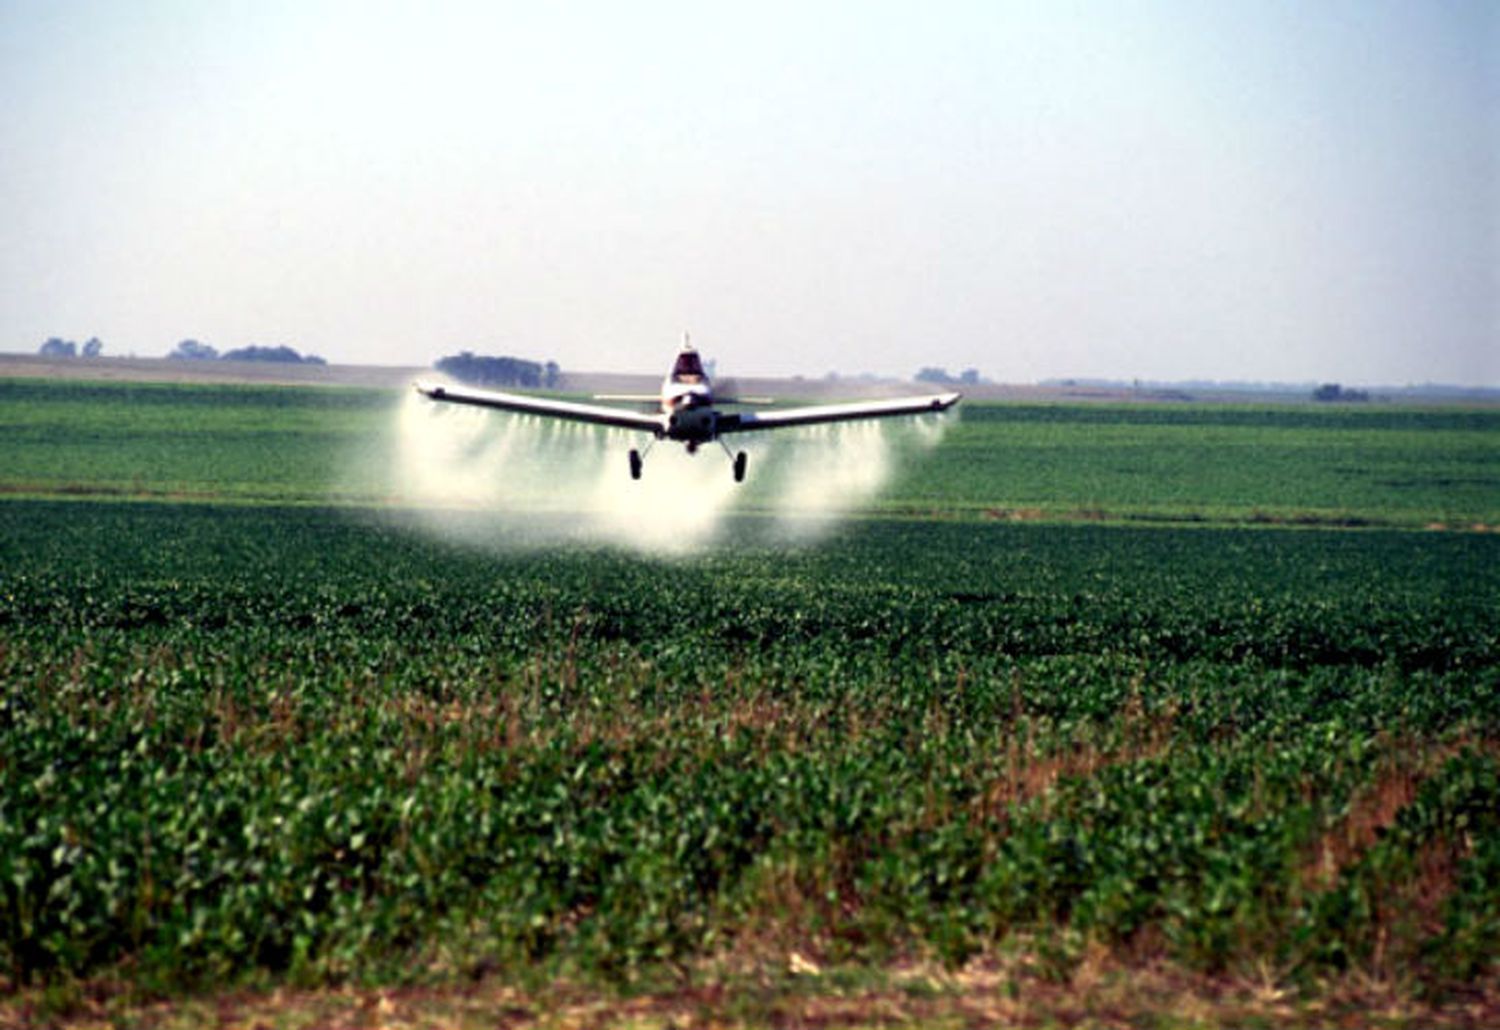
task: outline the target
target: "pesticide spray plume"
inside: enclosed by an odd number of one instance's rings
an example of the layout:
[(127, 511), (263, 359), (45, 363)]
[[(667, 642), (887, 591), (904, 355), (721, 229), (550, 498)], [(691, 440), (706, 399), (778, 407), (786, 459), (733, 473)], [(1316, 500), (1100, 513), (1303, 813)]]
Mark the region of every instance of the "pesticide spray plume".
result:
[(538, 417), (435, 404), (412, 391), (399, 405), (381, 492), (401, 508), (412, 511), (426, 532), (471, 545), (501, 548), (606, 544), (664, 556), (696, 553), (728, 540), (726, 529), (731, 514), (754, 514), (769, 517), (735, 521), (735, 533), (791, 542), (813, 542), (835, 529), (843, 516), (867, 503), (887, 484), (907, 452), (929, 449), (939, 441), (945, 422), (942, 416), (832, 424), (729, 439), (751, 455), (748, 482), (735, 484), (728, 459), (717, 444), (706, 444), (695, 455), (670, 440), (651, 445), (641, 480), (630, 479), (626, 454), (651, 442), (641, 434)]

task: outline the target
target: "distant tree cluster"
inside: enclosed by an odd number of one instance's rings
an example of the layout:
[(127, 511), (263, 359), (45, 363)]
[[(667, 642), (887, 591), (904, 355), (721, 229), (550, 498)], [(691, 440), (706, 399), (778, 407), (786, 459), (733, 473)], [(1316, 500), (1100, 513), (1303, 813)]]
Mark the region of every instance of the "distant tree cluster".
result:
[(216, 348), (193, 339), (183, 339), (168, 356), (169, 359), (186, 360), (216, 360), (219, 356)]
[(80, 346), (74, 341), (53, 337), (46, 340), (39, 349), (39, 354), (44, 357), (65, 358), (73, 358), (81, 356), (85, 358), (96, 358), (102, 354), (103, 344), (97, 337), (92, 337)]
[(554, 388), (559, 381), (560, 369), (556, 362), (550, 360), (544, 364), (514, 357), (476, 355), (468, 350), (458, 354), (442, 357), (433, 364), (435, 368), (459, 381), (476, 385), (529, 387), (534, 388)]
[(272, 347), (268, 346), (251, 345), (225, 352), (220, 360), (289, 363), (323, 365), (327, 363), (324, 359), (315, 355), (301, 355), (294, 349), (284, 345)]
[(285, 345), (272, 347), (255, 345), (234, 349), (220, 355), (216, 348), (193, 339), (184, 339), (168, 355), (169, 359), (186, 360), (214, 360), (293, 363), (320, 365), (327, 364), (324, 359), (315, 355), (302, 355), (294, 349)]
[(915, 381), (944, 385), (977, 385), (981, 381), (979, 371), (975, 368), (965, 369), (956, 377), (950, 375), (946, 369), (938, 367), (923, 367), (915, 376)]
[(1339, 383), (1326, 383), (1317, 387), (1312, 394), (1314, 400), (1322, 402), (1365, 402), (1371, 399), (1367, 391), (1343, 388)]

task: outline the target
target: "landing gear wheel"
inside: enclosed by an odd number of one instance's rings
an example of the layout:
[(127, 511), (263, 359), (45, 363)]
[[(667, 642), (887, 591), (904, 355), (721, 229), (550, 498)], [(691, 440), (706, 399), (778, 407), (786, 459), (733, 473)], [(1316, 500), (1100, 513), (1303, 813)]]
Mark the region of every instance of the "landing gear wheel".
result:
[(746, 452), (739, 452), (735, 457), (733, 466), (734, 478), (736, 483), (743, 482), (746, 472), (748, 457)]
[(638, 480), (642, 477), (643, 463), (642, 456), (638, 450), (631, 449), (629, 453), (630, 472), (632, 480)]

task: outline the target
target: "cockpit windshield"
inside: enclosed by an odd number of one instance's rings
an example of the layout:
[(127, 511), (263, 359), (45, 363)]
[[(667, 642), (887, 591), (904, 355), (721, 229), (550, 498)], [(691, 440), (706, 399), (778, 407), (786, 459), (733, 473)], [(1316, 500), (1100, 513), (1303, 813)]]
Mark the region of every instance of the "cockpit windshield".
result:
[(674, 382), (694, 384), (703, 382), (705, 377), (704, 369), (697, 352), (691, 349), (685, 349), (679, 353), (672, 371), (671, 378)]

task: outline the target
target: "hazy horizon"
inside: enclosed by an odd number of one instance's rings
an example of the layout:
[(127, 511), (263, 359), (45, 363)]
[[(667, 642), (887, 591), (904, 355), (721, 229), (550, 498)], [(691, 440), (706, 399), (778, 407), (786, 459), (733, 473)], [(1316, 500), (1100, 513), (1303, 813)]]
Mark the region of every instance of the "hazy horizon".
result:
[(285, 344), (337, 363), (420, 365), (461, 349), (555, 360), (567, 370), (659, 373), (685, 330), (726, 375), (899, 375), (933, 364), (1007, 383), (1063, 378), (1500, 386), (1500, 6), (1485, 2), (1022, 4), (607, 5), (271, 3), (0, 3), (0, 146), (0, 349), (32, 353), (46, 337), (102, 338), (106, 356), (160, 356), (187, 337), (219, 348)]

